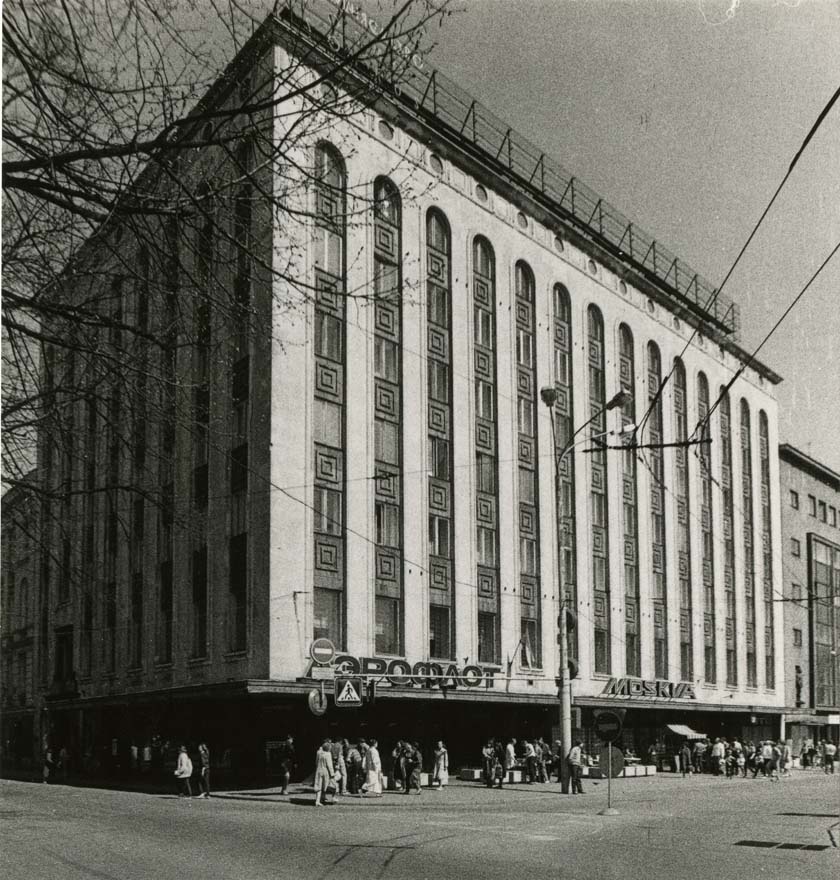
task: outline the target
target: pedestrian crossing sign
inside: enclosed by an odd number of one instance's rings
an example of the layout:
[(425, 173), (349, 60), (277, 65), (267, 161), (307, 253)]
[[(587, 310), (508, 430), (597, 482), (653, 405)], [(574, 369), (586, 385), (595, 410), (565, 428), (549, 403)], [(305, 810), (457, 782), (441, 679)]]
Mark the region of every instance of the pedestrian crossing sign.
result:
[(348, 707), (358, 707), (363, 704), (362, 693), (362, 680), (356, 677), (336, 676), (334, 693), (336, 706), (345, 708)]

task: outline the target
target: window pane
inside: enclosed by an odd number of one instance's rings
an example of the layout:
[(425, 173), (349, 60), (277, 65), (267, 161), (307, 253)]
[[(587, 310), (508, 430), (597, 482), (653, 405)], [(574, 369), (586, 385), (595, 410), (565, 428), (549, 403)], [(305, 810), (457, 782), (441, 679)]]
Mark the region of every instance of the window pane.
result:
[(439, 479), (446, 480), (449, 478), (449, 446), (448, 441), (434, 436), (430, 436), (430, 453), (431, 467), (433, 476)]
[(396, 465), (399, 463), (398, 454), (398, 433), (397, 426), (391, 423), (376, 418), (374, 423), (375, 433), (375, 456), (377, 460)]
[(519, 499), (520, 503), (529, 504), (534, 504), (535, 486), (534, 472), (524, 468), (519, 468)]
[(448, 607), (436, 606), (430, 606), (430, 658), (450, 658), (451, 654), (450, 623), (450, 611)]
[(337, 646), (342, 644), (341, 632), (342, 628), (342, 593), (338, 591), (315, 588), (314, 593), (314, 638), (328, 638)]
[(496, 660), (496, 615), (491, 613), (479, 612), (478, 617), (478, 637), (479, 663), (494, 663)]
[(397, 348), (396, 343), (382, 337), (377, 336), (375, 339), (375, 375), (393, 382), (397, 382)]
[(315, 318), (315, 345), (317, 354), (336, 362), (342, 362), (342, 342), (341, 333), (342, 325), (339, 319), (328, 313), (316, 309)]
[(335, 448), (341, 448), (342, 443), (341, 420), (342, 411), (339, 405), (324, 400), (316, 399), (314, 403), (314, 422), (313, 429), (315, 442)]
[(398, 600), (385, 597), (376, 597), (376, 616), (375, 649), (378, 654), (399, 654), (399, 605)]

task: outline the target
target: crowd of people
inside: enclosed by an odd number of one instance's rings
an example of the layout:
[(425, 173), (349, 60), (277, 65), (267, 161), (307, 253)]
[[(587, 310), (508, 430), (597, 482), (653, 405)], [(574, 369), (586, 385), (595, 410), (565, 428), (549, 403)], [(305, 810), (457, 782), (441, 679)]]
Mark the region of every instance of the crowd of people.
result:
[[(385, 782), (385, 774), (377, 740), (361, 738), (353, 742), (343, 739), (325, 738), (316, 755), (314, 787), (316, 807), (328, 803), (327, 797), (350, 795), (370, 797), (382, 796)], [(408, 794), (422, 794), (421, 778), (425, 761), (419, 743), (399, 740), (391, 753), (390, 776), (395, 790)], [(435, 747), (431, 782), (434, 790), (442, 790), (449, 782), (448, 752), (443, 742), (439, 740)]]
[[(772, 740), (741, 742), (737, 739), (716, 738), (712, 741), (707, 738), (683, 743), (679, 754), (681, 771), (683, 776), (693, 773), (708, 773), (728, 779), (746, 778), (750, 772), (753, 778), (761, 777), (776, 781), (785, 776), (789, 776), (793, 765), (794, 757), (790, 741)], [(827, 773), (833, 773), (836, 748), (832, 743), (823, 741), (815, 747), (811, 741), (803, 745), (799, 765), (806, 768), (813, 765), (812, 761), (817, 760)]]
[(556, 775), (557, 781), (561, 781), (563, 760), (567, 763), (574, 793), (582, 793), (582, 767), (587, 761), (582, 742), (577, 740), (564, 758), (559, 739), (552, 746), (542, 738), (518, 740), (512, 737), (505, 743), (500, 739), (489, 739), (482, 750), (482, 775), (486, 786), (502, 788), (508, 773), (514, 769), (522, 769), (524, 784), (550, 783), (552, 774)]

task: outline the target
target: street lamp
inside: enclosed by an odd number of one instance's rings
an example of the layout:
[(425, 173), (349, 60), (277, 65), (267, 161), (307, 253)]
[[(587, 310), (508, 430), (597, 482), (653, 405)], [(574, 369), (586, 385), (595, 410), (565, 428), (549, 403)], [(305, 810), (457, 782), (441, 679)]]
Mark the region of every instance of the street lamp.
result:
[[(558, 577), (560, 601), (560, 612), (558, 617), (560, 650), (559, 693), (561, 729), (561, 745), (560, 764), (562, 792), (567, 794), (569, 790), (569, 770), (566, 757), (571, 747), (571, 682), (569, 672), (569, 663), (567, 637), (567, 611), (565, 592), (563, 581), (563, 558), (558, 560)], [(632, 399), (632, 395), (623, 390), (614, 395), (601, 409), (596, 411), (583, 425), (576, 429), (558, 456), (557, 452), (555, 422), (553, 409), (557, 399), (557, 390), (552, 386), (545, 386), (540, 391), (540, 396), (550, 413), (551, 428), (555, 467), (555, 507), (560, 501), (560, 469), (563, 459), (576, 446), (575, 438), (605, 412), (623, 406)]]

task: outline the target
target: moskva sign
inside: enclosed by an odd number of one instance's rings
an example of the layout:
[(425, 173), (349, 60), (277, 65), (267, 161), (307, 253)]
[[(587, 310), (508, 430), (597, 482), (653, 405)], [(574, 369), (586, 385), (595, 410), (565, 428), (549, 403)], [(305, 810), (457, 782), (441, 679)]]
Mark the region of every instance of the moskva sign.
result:
[(625, 677), (623, 678), (611, 678), (603, 690), (602, 695), (615, 696), (624, 696), (634, 698), (697, 699), (693, 684), (685, 682), (673, 682), (662, 680), (647, 680)]

